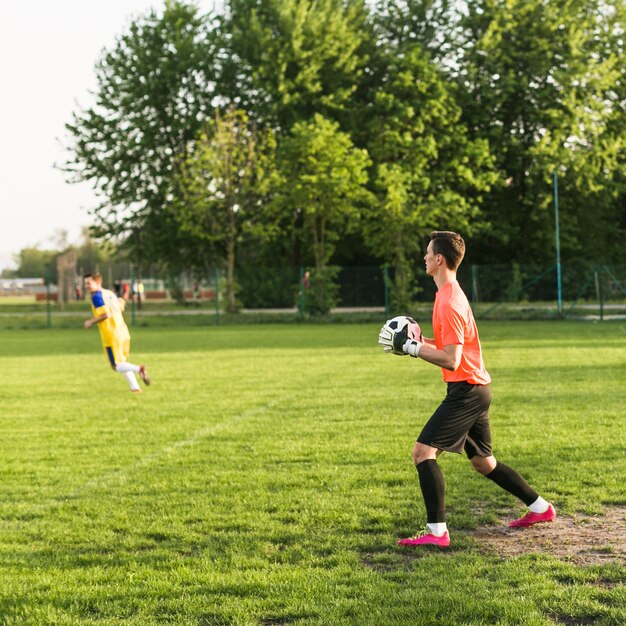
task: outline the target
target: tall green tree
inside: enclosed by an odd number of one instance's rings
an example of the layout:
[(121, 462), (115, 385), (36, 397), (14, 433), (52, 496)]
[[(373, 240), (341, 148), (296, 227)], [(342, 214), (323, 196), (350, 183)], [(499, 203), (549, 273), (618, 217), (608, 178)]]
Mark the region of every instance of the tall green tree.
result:
[[(70, 155), (64, 167), (71, 181), (90, 181), (102, 201), (93, 211), (95, 236), (124, 239), (136, 260), (162, 260), (166, 254), (175, 262), (177, 230), (171, 229), (165, 211), (178, 192), (173, 184), (180, 161), (213, 108), (219, 46), (215, 23), (194, 6), (184, 2), (168, 1), (162, 14), (152, 11), (134, 21), (111, 50), (105, 52), (96, 67), (95, 104), (74, 113), (72, 122), (67, 125)], [(154, 245), (158, 241), (170, 242), (169, 246)]]
[(623, 137), (606, 131), (611, 119), (623, 114), (623, 105), (615, 95), (620, 72), (625, 63), (623, 41), (623, 23), (619, 24), (618, 13), (623, 17), (623, 3), (613, 0), (478, 0), (467, 4), (466, 15), (462, 18), (463, 34), (448, 65), (456, 79), (464, 120), (474, 135), (489, 140), (502, 179), (509, 185), (497, 187), (484, 204), (484, 215), (492, 225), (491, 233), (481, 239), (480, 249), (489, 251), (489, 258), (524, 261), (554, 258), (554, 224), (552, 208), (552, 173), (558, 170), (560, 179), (562, 251), (565, 257), (582, 254), (602, 255), (602, 246), (596, 245), (589, 251), (587, 242), (599, 244), (606, 233), (607, 216), (613, 221), (609, 198), (601, 192), (615, 171)]
[(116, 248), (109, 242), (100, 242), (96, 240), (91, 236), (89, 228), (83, 228), (81, 235), (81, 239), (77, 245), (66, 245), (60, 248), (63, 253), (72, 250), (76, 253), (77, 271), (82, 272), (101, 270), (104, 265), (119, 261)]
[(351, 97), (366, 66), (363, 45), (367, 38), (367, 8), (364, 0), (228, 0), (225, 30), (228, 34), (229, 61), (224, 66), (223, 84), (231, 100), (257, 119), (269, 121), (285, 133), (297, 122), (310, 119), (316, 113), (332, 118), (349, 107)]
[(577, 246), (569, 254), (599, 262), (613, 264), (626, 264), (626, 248), (622, 243), (626, 236), (626, 2), (606, 2), (596, 20), (592, 58), (598, 75), (594, 94), (585, 94), (578, 106), (588, 108), (589, 117), (582, 133), (578, 127), (572, 134), (577, 143), (572, 160), (565, 162), (564, 175), (565, 211), (574, 213), (577, 227), (573, 233)]
[(455, 32), (459, 26), (458, 0), (379, 0), (372, 2), (372, 18), (376, 28), (378, 43), (393, 49), (398, 49), (413, 44), (418, 44), (434, 58), (440, 60), (448, 55), (453, 44)]
[(223, 260), (226, 267), (226, 298), (228, 312), (237, 311), (235, 274), (237, 247), (245, 227), (263, 227), (262, 220), (263, 204), (271, 190), (274, 162), (274, 141), (272, 132), (258, 133), (244, 112), (239, 110), (230, 110), (223, 114), (217, 113), (201, 134), (193, 151), (188, 157), (181, 171), (179, 184), (183, 194), (182, 201), (174, 207), (177, 219), (182, 229), (205, 243), (216, 259)]
[(18, 254), (14, 257), (16, 268), (14, 275), (21, 278), (43, 278), (48, 277), (52, 282), (56, 282), (57, 276), (56, 263), (56, 259), (60, 252), (57, 250), (44, 250), (37, 247), (28, 247), (20, 250)]
[(356, 148), (347, 134), (339, 130), (339, 124), (316, 114), (311, 120), (296, 123), (288, 137), (284, 139), (279, 150), (279, 165), (283, 183), (277, 194), (275, 205), (283, 212), (291, 216), (292, 227), (297, 229), (304, 248), (308, 250), (315, 267), (314, 282), (315, 312), (325, 312), (334, 304), (333, 275), (329, 265), (336, 245), (342, 234), (358, 220), (360, 213), (359, 208), (368, 201), (367, 189), (369, 158), (365, 150)]
[(392, 299), (395, 309), (407, 309), (413, 301), (413, 268), (422, 250), (425, 236), (434, 229), (455, 229), (471, 235), (477, 230), (481, 198), (496, 180), (487, 141), (469, 139), (466, 127), (461, 121), (461, 111), (441, 72), (418, 44), (410, 43), (399, 48), (389, 47), (384, 79), (370, 96), (370, 119), (365, 129), (369, 138), (367, 146), (373, 161), (373, 181), (377, 202), (366, 215), (364, 226), (366, 244), (395, 269)]

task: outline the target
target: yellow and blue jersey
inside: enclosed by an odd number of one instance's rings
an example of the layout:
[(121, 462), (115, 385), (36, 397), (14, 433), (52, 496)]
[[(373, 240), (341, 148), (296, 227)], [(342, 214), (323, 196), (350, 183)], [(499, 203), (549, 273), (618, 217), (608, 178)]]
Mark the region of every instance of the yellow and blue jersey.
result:
[(128, 356), (130, 347), (130, 334), (123, 317), (122, 308), (117, 296), (112, 291), (105, 289), (91, 293), (91, 306), (94, 317), (99, 317), (106, 312), (107, 318), (98, 324), (102, 344), (109, 361), (114, 368), (117, 363), (125, 362)]

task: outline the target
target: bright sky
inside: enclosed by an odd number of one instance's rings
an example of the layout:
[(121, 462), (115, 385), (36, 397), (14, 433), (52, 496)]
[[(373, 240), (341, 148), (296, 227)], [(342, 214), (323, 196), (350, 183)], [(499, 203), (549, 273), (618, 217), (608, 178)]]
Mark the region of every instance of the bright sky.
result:
[[(38, 245), (43, 248), (54, 248), (59, 231), (67, 230), (69, 243), (79, 242), (81, 229), (90, 223), (89, 209), (97, 204), (90, 185), (68, 185), (62, 172), (54, 168), (54, 164), (64, 162), (64, 152), (61, 144), (65, 131), (64, 126), (78, 106), (88, 106), (92, 101), (88, 91), (96, 88), (94, 66), (104, 49), (110, 49), (119, 35), (125, 32), (131, 20), (154, 8), (161, 11), (164, 0), (0, 0), (0, 75), (2, 79), (0, 101), (0, 270), (13, 265), (12, 258), (23, 248)], [(195, 2), (204, 10), (215, 5), (212, 1)]]

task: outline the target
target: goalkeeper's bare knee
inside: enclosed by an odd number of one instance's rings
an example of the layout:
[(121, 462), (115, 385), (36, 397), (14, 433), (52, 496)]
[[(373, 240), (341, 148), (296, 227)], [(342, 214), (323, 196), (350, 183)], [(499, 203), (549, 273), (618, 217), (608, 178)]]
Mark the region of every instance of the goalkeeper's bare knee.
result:
[(483, 475), (486, 475), (490, 473), (496, 468), (497, 462), (494, 456), (484, 457), (478, 455), (471, 457), (470, 461), (475, 471)]
[(419, 442), (416, 442), (414, 446), (412, 455), (414, 463), (417, 465), (423, 461), (431, 459), (435, 460), (438, 456), (438, 450), (435, 448)]

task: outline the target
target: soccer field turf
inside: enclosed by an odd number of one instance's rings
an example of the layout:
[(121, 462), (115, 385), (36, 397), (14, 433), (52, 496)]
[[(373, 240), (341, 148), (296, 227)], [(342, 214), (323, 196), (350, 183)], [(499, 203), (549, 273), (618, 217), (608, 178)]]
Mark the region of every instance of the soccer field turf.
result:
[(616, 625), (626, 623), (624, 551), (598, 532), (595, 560), (558, 557), (566, 519), (594, 520), (624, 514), (626, 367), (626, 326), (620, 323), (480, 323), (486, 365), (494, 380), (491, 416), (496, 457), (519, 470), (540, 493), (555, 503), (560, 517), (545, 529), (543, 542), (511, 554), (482, 544), (475, 529), (491, 524), (501, 526), (524, 510), (522, 504), (474, 472), (462, 456), (446, 454), (440, 459), (446, 481), (450, 549), (401, 550), (395, 540), (419, 530), (426, 518), (410, 451), (420, 428), (446, 392), (439, 370), (421, 361), (384, 354), (376, 344), (378, 325), (271, 325), (134, 330), (130, 361), (147, 363), (154, 384), (139, 396), (129, 393), (124, 378), (108, 369), (96, 331), (0, 331), (0, 624), (269, 625), (518, 625), (573, 624)]

